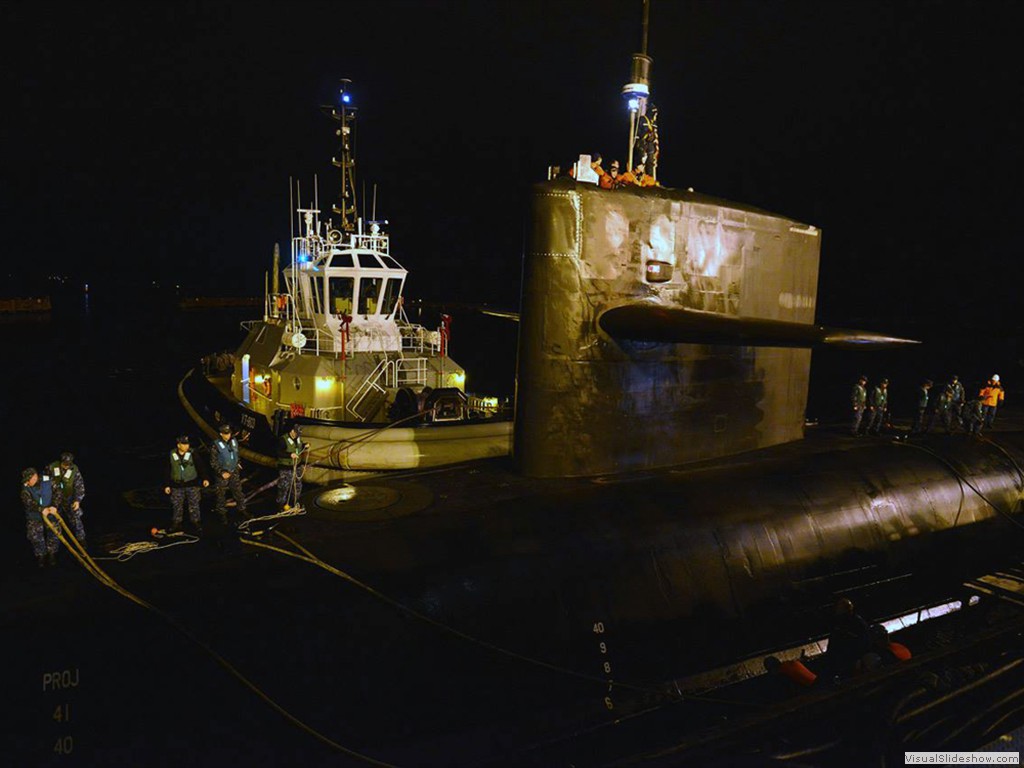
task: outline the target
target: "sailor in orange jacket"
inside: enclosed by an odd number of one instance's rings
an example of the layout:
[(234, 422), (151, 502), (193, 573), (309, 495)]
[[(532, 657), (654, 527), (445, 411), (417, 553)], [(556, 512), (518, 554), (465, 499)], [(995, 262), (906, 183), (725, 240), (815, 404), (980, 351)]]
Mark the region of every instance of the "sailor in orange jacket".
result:
[(1000, 377), (996, 373), (989, 381), (986, 387), (982, 388), (979, 394), (982, 400), (982, 404), (984, 416), (984, 427), (991, 427), (995, 417), (998, 406), (1004, 399), (1004, 391), (1000, 383)]
[(633, 171), (624, 174), (620, 176), (616, 186), (627, 186), (632, 185), (642, 187), (647, 187), (656, 186), (656, 181), (650, 176), (646, 174), (644, 163), (637, 163)]
[(610, 189), (617, 185), (619, 177), (619, 171), (620, 167), (618, 160), (612, 160), (608, 171), (600, 173), (599, 186), (604, 189)]

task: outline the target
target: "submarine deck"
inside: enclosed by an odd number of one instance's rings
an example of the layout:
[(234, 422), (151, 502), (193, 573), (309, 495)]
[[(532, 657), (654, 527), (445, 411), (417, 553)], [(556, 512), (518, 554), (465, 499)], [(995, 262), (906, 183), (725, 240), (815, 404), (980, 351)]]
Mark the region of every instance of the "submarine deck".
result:
[[(753, 465), (764, 471), (816, 454), (842, 454), (877, 438), (851, 438), (828, 428), (812, 430), (805, 441), (702, 464), (612, 478), (533, 480), (516, 475), (508, 461), (497, 460), (359, 481), (358, 504), (338, 510), (316, 503), (319, 489), (305, 494), (309, 514), (278, 522), (275, 529), (245, 544), (211, 522), (203, 540), (120, 561), (96, 561), (120, 584), (158, 609), (149, 612), (106, 589), (63, 553), (60, 567), (8, 576), (2, 589), (3, 631), (20, 663), (10, 676), (14, 700), (27, 702), (10, 721), (19, 738), (11, 753), (25, 764), (48, 764), (68, 754), (64, 764), (280, 764), (366, 764), (364, 757), (399, 765), (673, 764), (698, 752), (706, 765), (741, 748), (739, 742), (790, 744), (792, 728), (879, 700), (889, 676), (910, 677), (910, 669), (883, 670), (852, 687), (806, 696), (772, 690), (775, 682), (761, 677), (717, 692), (680, 698), (650, 679), (629, 688), (608, 688), (606, 682), (518, 649), (511, 626), (506, 644), (500, 627), (453, 626), (443, 594), (414, 596), (400, 580), (389, 581), (387, 565), (403, 570), (414, 551), (375, 552), (379, 534), (399, 519), (414, 523), (406, 535), (451, 542), (452, 521), (466, 514), (492, 520), (501, 510), (541, 506), (533, 515), (554, 515), (558, 500), (615, 487), (677, 487), (677, 482)], [(955, 616), (900, 633), (913, 648), (929, 647), (916, 666), (970, 667), (964, 643), (982, 644), (995, 670), (1024, 627), (1020, 607), (1012, 600), (996, 600), (997, 609), (967, 628)], [(286, 720), (220, 667), (214, 653), (300, 721), (353, 750), (347, 761)], [(148, 537), (148, 529), (167, 520), (155, 505), (108, 533), (90, 532), (99, 550)], [(255, 544), (265, 543), (296, 553), (295, 542), (348, 578)], [(934, 450), (968, 437), (935, 435), (921, 441)], [(994, 440), (1018, 426), (1001, 415)], [(54, 713), (70, 703), (74, 718), (57, 721)], [(521, 612), (507, 615), (509, 626), (530, 620)], [(614, 660), (616, 638), (606, 638)], [(257, 500), (253, 513), (270, 511)]]

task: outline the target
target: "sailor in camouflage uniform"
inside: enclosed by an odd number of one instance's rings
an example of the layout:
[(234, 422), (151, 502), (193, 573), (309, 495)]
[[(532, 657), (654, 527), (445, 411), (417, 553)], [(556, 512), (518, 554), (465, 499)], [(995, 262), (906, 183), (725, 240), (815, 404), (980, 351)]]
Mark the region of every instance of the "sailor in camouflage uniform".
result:
[(232, 436), (231, 426), (222, 423), (218, 428), (220, 438), (211, 445), (210, 454), (214, 477), (216, 500), (215, 510), (223, 522), (227, 523), (226, 493), (229, 488), (236, 503), (236, 509), (239, 515), (244, 515), (246, 508), (246, 500), (241, 486), (240, 473), (240, 458), (238, 440)]
[(853, 414), (851, 429), (851, 434), (856, 437), (859, 433), (861, 424), (867, 401), (866, 376), (861, 376), (858, 381), (854, 386), (851, 395), (851, 403)]
[(40, 476), (34, 468), (26, 468), (22, 473), (21, 501), (25, 511), (27, 535), (40, 568), (48, 562), (51, 566), (56, 563), (56, 553), (60, 540), (44, 521), (43, 515), (56, 512), (61, 503), (61, 486), (53, 481), (48, 472)]
[(288, 432), (279, 438), (277, 456), (279, 473), (277, 485), (277, 505), (280, 511), (286, 511), (291, 508), (288, 503), (290, 495), (292, 504), (296, 506), (302, 491), (302, 480), (299, 465), (304, 453), (308, 451), (309, 446), (301, 440), (299, 426), (293, 423)]
[(190, 519), (197, 533), (202, 533), (200, 513), (200, 482), (203, 487), (209, 487), (209, 481), (201, 474), (201, 467), (190, 448), (190, 438), (184, 434), (176, 438), (176, 449), (170, 452), (168, 482), (163, 491), (170, 496), (172, 508), (172, 523), (169, 532), (176, 532), (181, 530), (183, 515), (183, 507), (187, 499)]
[(885, 413), (888, 406), (888, 379), (884, 377), (872, 391), (869, 401), (869, 415), (868, 424), (865, 431), (871, 434), (878, 435), (883, 427)]
[(53, 462), (46, 468), (46, 472), (50, 475), (53, 483), (60, 486), (61, 502), (58, 507), (61, 515), (83, 548), (87, 547), (85, 531), (82, 520), (83, 514), (81, 503), (85, 495), (85, 489), (84, 480), (80, 471), (74, 461), (74, 456), (69, 452), (63, 452), (58, 461)]

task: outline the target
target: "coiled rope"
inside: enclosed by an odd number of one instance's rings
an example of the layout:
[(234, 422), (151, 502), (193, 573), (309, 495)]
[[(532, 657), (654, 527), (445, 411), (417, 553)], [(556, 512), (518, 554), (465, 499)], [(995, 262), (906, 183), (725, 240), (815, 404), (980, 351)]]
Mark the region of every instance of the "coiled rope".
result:
[(93, 560), (115, 560), (121, 562), (125, 562), (136, 555), (185, 544), (194, 544), (200, 541), (198, 537), (180, 531), (172, 533), (154, 528), (154, 535), (159, 539), (174, 539), (166, 543), (158, 543), (154, 541), (146, 541), (130, 542), (109, 551), (113, 557), (94, 557)]
[[(915, 448), (929, 454), (942, 463), (958, 478), (961, 483), (966, 485), (983, 501), (997, 513), (1019, 528), (1024, 529), (1024, 525), (1009, 512), (1002, 509), (993, 502), (947, 459), (937, 452), (923, 445), (911, 442), (899, 441), (893, 441), (893, 444)], [(957, 520), (960, 513), (958, 511)]]

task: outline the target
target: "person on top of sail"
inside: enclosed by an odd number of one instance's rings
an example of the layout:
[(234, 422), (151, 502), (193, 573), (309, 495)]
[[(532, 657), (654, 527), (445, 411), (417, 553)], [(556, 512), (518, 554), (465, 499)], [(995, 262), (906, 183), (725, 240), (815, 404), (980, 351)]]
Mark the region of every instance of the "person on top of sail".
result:
[(612, 189), (616, 184), (619, 174), (620, 166), (618, 160), (612, 160), (607, 171), (602, 172), (599, 179), (599, 186), (604, 189)]

